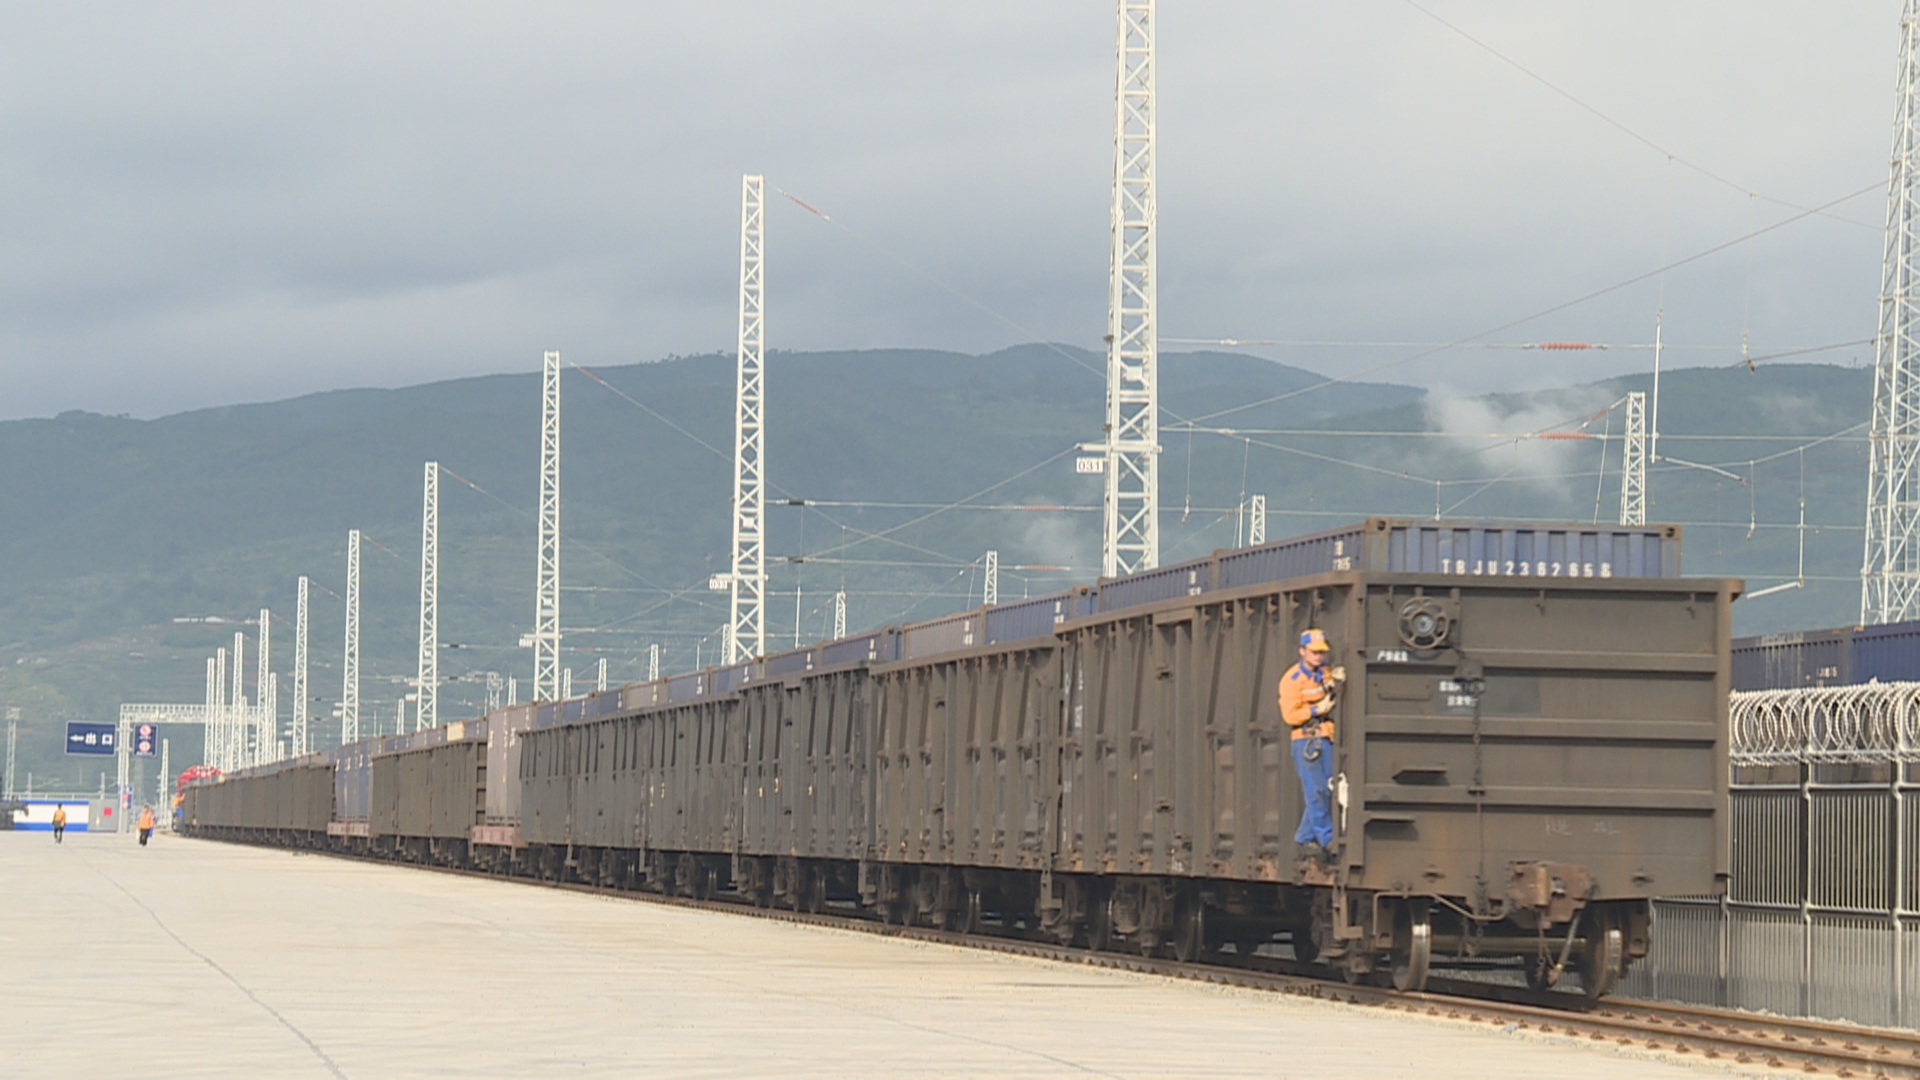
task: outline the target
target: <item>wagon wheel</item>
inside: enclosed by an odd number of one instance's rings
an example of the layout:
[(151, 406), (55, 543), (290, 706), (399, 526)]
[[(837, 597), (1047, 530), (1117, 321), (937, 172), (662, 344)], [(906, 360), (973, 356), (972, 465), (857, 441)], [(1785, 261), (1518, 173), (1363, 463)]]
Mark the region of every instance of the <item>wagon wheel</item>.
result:
[(827, 881), (825, 868), (815, 868), (810, 875), (810, 880), (805, 892), (804, 910), (812, 914), (819, 914), (823, 910), (827, 892)]
[(1609, 993), (1614, 987), (1623, 965), (1624, 953), (1624, 940), (1620, 928), (1600, 920), (1597, 933), (1591, 936), (1580, 951), (1578, 965), (1584, 994), (1591, 999), (1598, 999)]
[(1208, 919), (1204, 903), (1199, 896), (1190, 893), (1183, 898), (1176, 911), (1172, 942), (1175, 958), (1182, 963), (1191, 963), (1200, 959), (1206, 952), (1208, 942), (1207, 925)]
[(1309, 921), (1303, 920), (1289, 926), (1290, 943), (1296, 960), (1303, 964), (1312, 964), (1319, 955), (1318, 944), (1314, 936), (1312, 925)]
[(787, 903), (792, 912), (808, 911), (809, 899), (807, 895), (812, 874), (804, 868), (795, 868), (788, 884)]
[(1160, 934), (1155, 930), (1141, 929), (1131, 936), (1131, 940), (1138, 954), (1143, 957), (1153, 957), (1158, 950), (1161, 943)]
[(916, 880), (909, 897), (911, 903), (908, 909), (910, 915), (909, 922), (923, 915), (926, 921), (935, 929), (948, 929), (955, 919), (954, 906), (946, 901), (951, 891), (943, 887), (939, 874), (924, 869)]
[(970, 935), (979, 934), (982, 923), (983, 901), (981, 890), (969, 888), (963, 891), (955, 911), (950, 920), (952, 929), (962, 934)]
[(1110, 950), (1113, 944), (1113, 916), (1112, 912), (1113, 898), (1111, 891), (1102, 889), (1094, 898), (1089, 907), (1087, 926), (1087, 946), (1090, 951), (1099, 952)]
[(1428, 973), (1431, 953), (1431, 924), (1427, 904), (1416, 901), (1400, 905), (1395, 913), (1391, 957), (1391, 974), (1394, 987), (1402, 992), (1418, 992), (1424, 988)]

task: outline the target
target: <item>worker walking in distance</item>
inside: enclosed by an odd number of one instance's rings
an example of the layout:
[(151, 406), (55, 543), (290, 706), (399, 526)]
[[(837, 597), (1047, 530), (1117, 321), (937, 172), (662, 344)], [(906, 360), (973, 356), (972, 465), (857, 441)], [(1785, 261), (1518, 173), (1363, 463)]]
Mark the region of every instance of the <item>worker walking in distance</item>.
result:
[(140, 846), (146, 846), (155, 826), (155, 817), (151, 806), (144, 806), (137, 823), (139, 842)]
[(1308, 629), (1299, 637), (1299, 661), (1280, 678), (1277, 701), (1284, 721), (1291, 729), (1293, 760), (1303, 788), (1305, 808), (1294, 839), (1303, 848), (1303, 855), (1322, 871), (1330, 867), (1334, 836), (1330, 803), (1330, 788), (1334, 770), (1333, 724), (1331, 717), (1345, 674), (1343, 667), (1327, 667), (1330, 646), (1322, 629)]
[(56, 805), (52, 820), (53, 835), (57, 844), (61, 843), (67, 820), (67, 816), (64, 806)]

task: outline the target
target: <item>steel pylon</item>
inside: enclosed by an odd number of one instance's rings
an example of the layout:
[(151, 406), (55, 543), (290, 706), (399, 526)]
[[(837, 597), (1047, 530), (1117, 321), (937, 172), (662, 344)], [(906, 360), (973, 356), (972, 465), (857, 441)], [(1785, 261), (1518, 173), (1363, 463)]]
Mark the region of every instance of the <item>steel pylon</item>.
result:
[(228, 764), (221, 766), (228, 772), (253, 764), (248, 758), (248, 745), (247, 702), (244, 690), (244, 632), (236, 631), (233, 639), (232, 666), (230, 670), (229, 718), (227, 754)]
[(361, 540), (360, 530), (350, 530), (348, 541), (348, 560), (343, 663), (343, 689), (341, 705), (341, 744), (345, 745), (359, 740), (359, 650), (360, 628)]
[(438, 535), (438, 463), (425, 462), (423, 473), (423, 500), (416, 708), (414, 730), (418, 731), (437, 726), (437, 699), (438, 671), (437, 665)]
[(1915, 341), (1920, 310), (1920, 244), (1915, 243), (1920, 209), (1920, 4), (1907, 0), (1902, 17), (1883, 270), (1876, 349), (1876, 372), (1870, 434), (1870, 473), (1862, 577), (1861, 624), (1906, 621), (1920, 615), (1920, 432), (1920, 342)]
[(309, 751), (308, 660), (309, 578), (303, 575), (298, 577), (293, 678), (292, 750), (294, 757), (304, 756)]
[(1112, 198), (1105, 450), (1103, 574), (1110, 576), (1156, 567), (1159, 561), (1156, 274), (1155, 0), (1119, 0), (1117, 28), (1114, 163)]
[(560, 597), (560, 390), (561, 354), (555, 350), (544, 353), (543, 369), (536, 577), (536, 616), (531, 637), (534, 656), (533, 702), (559, 701), (560, 687), (559, 655), (560, 643), (559, 613)]
[(1623, 526), (1644, 526), (1646, 522), (1646, 484), (1649, 449), (1647, 426), (1647, 394), (1636, 390), (1627, 394), (1620, 497), (1619, 524)]
[(764, 224), (764, 177), (746, 174), (742, 188), (738, 348), (731, 563), (729, 576), (730, 610), (726, 647), (728, 664), (764, 653), (764, 608), (766, 577), (764, 559), (764, 453), (763, 430), (764, 296), (763, 236)]
[(279, 746), (277, 720), (277, 684), (270, 666), (271, 654), (271, 614), (269, 609), (263, 608), (259, 612), (256, 687), (255, 764), (279, 760)]

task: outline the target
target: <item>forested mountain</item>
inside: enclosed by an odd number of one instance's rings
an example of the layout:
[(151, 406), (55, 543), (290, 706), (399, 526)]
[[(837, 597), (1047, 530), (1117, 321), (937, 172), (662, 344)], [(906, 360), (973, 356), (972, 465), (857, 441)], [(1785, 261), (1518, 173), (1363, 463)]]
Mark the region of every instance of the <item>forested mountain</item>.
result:
[[(364, 530), (363, 716), (389, 726), (415, 662), (421, 463), (442, 464), (441, 672), (464, 679), (442, 692), (443, 716), (477, 707), (486, 670), (526, 677), (531, 661), (516, 643), (531, 622), (539, 375), (534, 371), (389, 390), (354, 390), (142, 420), (80, 413), (0, 425), (0, 702), (22, 707), (21, 767), (74, 784), (93, 777), (59, 754), (55, 729), (66, 719), (109, 719), (121, 700), (199, 701), (205, 659), (263, 607), (273, 609), (273, 661), (287, 699), (295, 577), (313, 579), (312, 679), (321, 729), (338, 695), (345, 532)], [(766, 368), (772, 645), (824, 635), (835, 589), (846, 589), (853, 627), (932, 617), (979, 600), (981, 554), (999, 550), (1003, 599), (1097, 577), (1099, 478), (1074, 473), (1075, 445), (1100, 439), (1103, 357), (1070, 347), (1030, 345), (980, 357), (925, 350), (770, 355)], [(1235, 543), (1245, 494), (1268, 497), (1270, 537), (1325, 528), (1369, 514), (1609, 519), (1618, 512), (1619, 444), (1603, 438), (1514, 439), (1531, 432), (1618, 437), (1620, 413), (1606, 408), (1646, 380), (1618, 380), (1537, 394), (1452, 399), (1385, 383), (1344, 383), (1249, 356), (1209, 352), (1164, 355), (1161, 477), (1165, 557), (1169, 562)], [(605, 656), (614, 682), (643, 677), (647, 646), (660, 644), (667, 671), (711, 661), (726, 602), (705, 583), (728, 562), (733, 358), (709, 355), (567, 372), (563, 380), (563, 624), (577, 689)], [(1744, 632), (1837, 623), (1853, 618), (1865, 487), (1864, 430), (1871, 370), (1812, 365), (1669, 371), (1661, 388), (1662, 463), (1654, 472), (1652, 518), (1686, 524), (1689, 571), (1753, 576), (1756, 587), (1795, 576), (1804, 475), (1808, 587), (1737, 608)], [(182, 732), (175, 760), (192, 760), (198, 742)]]

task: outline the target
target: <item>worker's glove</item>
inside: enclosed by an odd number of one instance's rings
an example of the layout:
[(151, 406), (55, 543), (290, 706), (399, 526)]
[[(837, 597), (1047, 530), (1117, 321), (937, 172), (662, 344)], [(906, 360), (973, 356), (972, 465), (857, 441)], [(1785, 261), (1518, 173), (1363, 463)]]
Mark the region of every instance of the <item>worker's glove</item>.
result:
[(1346, 680), (1347, 674), (1344, 666), (1334, 666), (1327, 671), (1324, 682), (1330, 692), (1336, 690), (1342, 686)]
[(1322, 699), (1313, 706), (1312, 713), (1315, 718), (1323, 718), (1330, 715), (1336, 703), (1337, 697), (1334, 688), (1329, 687)]

